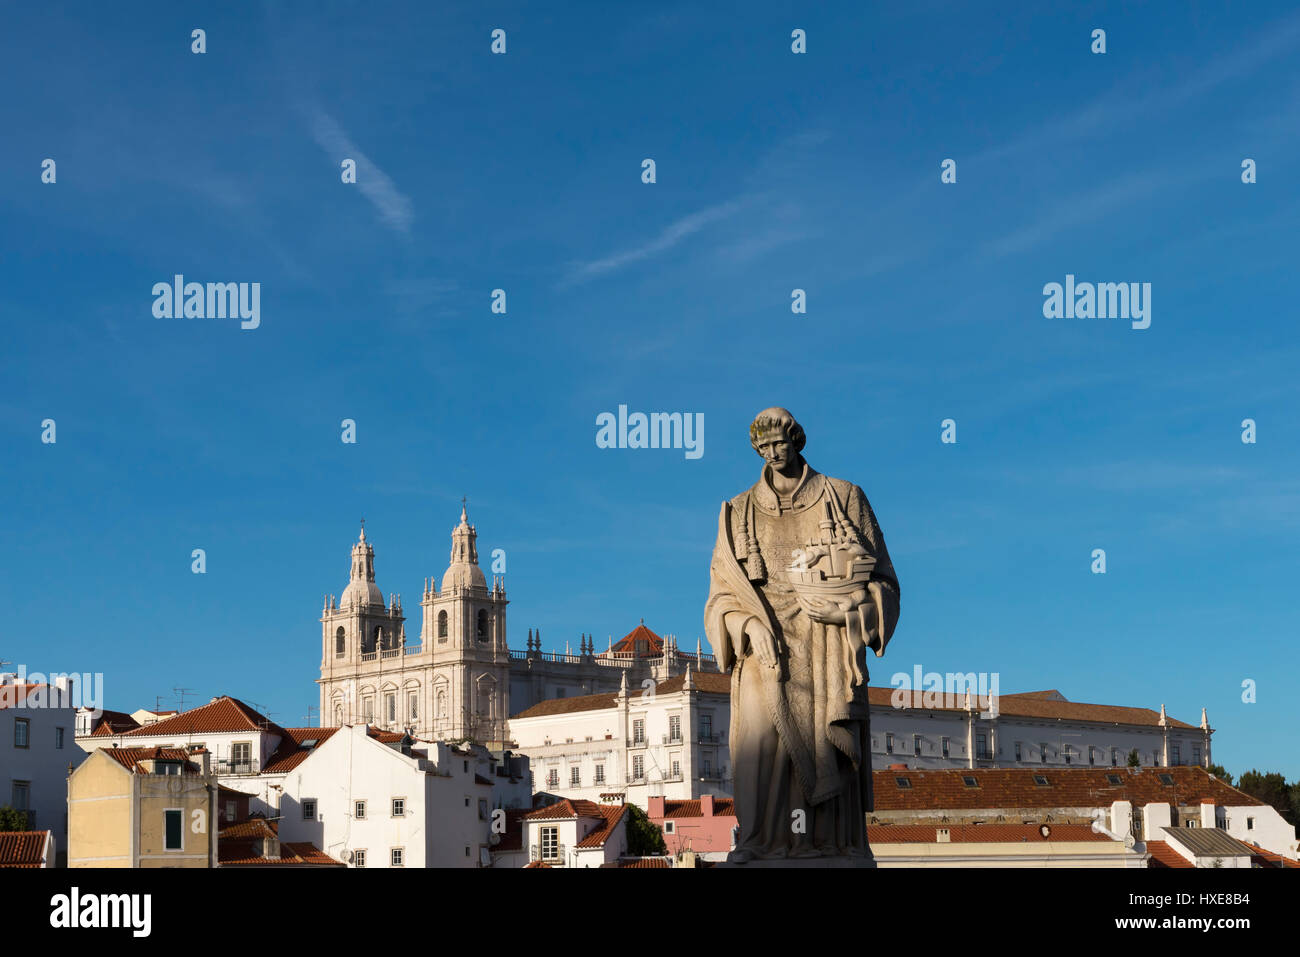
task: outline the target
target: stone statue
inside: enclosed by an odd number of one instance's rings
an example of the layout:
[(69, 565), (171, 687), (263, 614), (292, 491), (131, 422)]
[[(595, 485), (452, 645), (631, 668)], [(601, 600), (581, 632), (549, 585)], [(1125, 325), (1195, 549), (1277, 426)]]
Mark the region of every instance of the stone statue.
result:
[(882, 655), (899, 616), (899, 587), (880, 528), (861, 488), (816, 472), (803, 459), (805, 432), (785, 408), (770, 408), (759, 413), (750, 427), (751, 444), (767, 463), (757, 484), (722, 505), (710, 570), (710, 592), (705, 611), (705, 629), (721, 670), (732, 672), (730, 746), (739, 837), (728, 863), (821, 858), (825, 864), (872, 865), (866, 837), (866, 815), (872, 808), (866, 650)]

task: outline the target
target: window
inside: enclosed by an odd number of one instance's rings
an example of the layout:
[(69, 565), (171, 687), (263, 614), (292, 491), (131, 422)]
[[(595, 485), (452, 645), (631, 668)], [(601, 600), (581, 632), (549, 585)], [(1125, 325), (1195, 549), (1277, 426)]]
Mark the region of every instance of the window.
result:
[(633, 779), (638, 781), (643, 779), (645, 775), (644, 768), (644, 757), (640, 755), (633, 756)]
[(1106, 776), (1109, 783), (1113, 786), (1122, 786), (1122, 778), (1116, 774), (1109, 774)]
[(704, 741), (710, 741), (712, 738), (712, 714), (705, 713), (700, 715), (700, 738)]
[(910, 789), (911, 787), (910, 779), (908, 777), (900, 776), (895, 778), (896, 785), (900, 790), (905, 789)]
[(977, 733), (976, 747), (977, 751), (976, 756), (978, 760), (991, 760), (992, 756), (989, 745), (987, 733)]
[(1022, 760), (1022, 742), (1015, 742), (1014, 748), (1015, 754), (1015, 759), (1018, 763)]
[(541, 827), (541, 859), (545, 861), (557, 860), (559, 856), (558, 846), (558, 826)]
[(314, 820), (316, 816), (317, 802), (313, 799), (306, 799), (302, 801), (302, 819), (306, 821)]
[(1048, 777), (1038, 774), (1033, 775), (1033, 780), (1036, 786), (1043, 787), (1049, 786)]
[(596, 764), (594, 772), (594, 783), (598, 785), (605, 783), (604, 764)]
[(1112, 766), (1118, 766), (1119, 754), (1118, 749), (1112, 747), (1111, 752), (1111, 760)]
[(945, 759), (949, 757), (949, 738), (945, 736), (941, 738), (942, 755)]
[(892, 754), (894, 749), (894, 736), (892, 732), (886, 734), (886, 752)]
[(440, 641), (445, 641), (448, 635), (448, 619), (447, 612), (444, 610), (439, 612), (437, 622), (437, 635)]
[(56, 749), (63, 749), (65, 741), (65, 729), (62, 727), (56, 727), (56, 743), (55, 745)]
[(374, 700), (372, 696), (368, 696), (363, 699), (363, 722), (371, 725), (374, 721)]
[(357, 820), (366, 820), (366, 801), (356, 801), (354, 804), (354, 818)]
[(234, 742), (231, 747), (231, 764), (237, 768), (242, 767), (247, 768), (251, 762), (251, 742)]
[(922, 750), (922, 739), (920, 735), (914, 735), (914, 745), (913, 750), (914, 756), (921, 756)]
[(366, 866), (366, 850), (362, 849), (354, 851), (354, 867), (363, 868)]
[(169, 809), (164, 811), (165, 819), (165, 850), (183, 850), (183, 812), (178, 809)]
[(547, 782), (547, 786), (553, 788), (558, 787), (558, 769), (553, 768), (548, 770)]
[(1199, 744), (1193, 744), (1192, 748), (1193, 758), (1193, 764), (1200, 767), (1202, 763), (1201, 756), (1201, 748)]
[(488, 618), (486, 609), (480, 609), (477, 614), (476, 629), (476, 637), (480, 640), (486, 640), (488, 637)]
[(633, 745), (645, 744), (645, 720), (638, 718), (633, 720)]
[(15, 748), (25, 749), (29, 748), (30, 720), (23, 718), (15, 718), (14, 733), (13, 743)]
[(1180, 748), (1178, 744), (1174, 744), (1171, 749), (1172, 765), (1181, 765)]
[(464, 807), (470, 807), (470, 798), (467, 794), (464, 798)]
[(1171, 774), (1163, 773), (1158, 775), (1159, 779), (1164, 786), (1173, 786), (1175, 782)]
[(396, 867), (400, 867), (404, 866), (404, 848), (391, 848), (391, 866)]
[(392, 693), (385, 694), (385, 709), (386, 719), (388, 723), (392, 723), (396, 721), (396, 695)]
[(30, 782), (26, 781), (20, 781), (14, 780), (12, 784), (11, 792), (12, 796), (11, 805), (15, 810), (26, 811), (30, 809)]
[(974, 788), (978, 787), (978, 782), (975, 776), (966, 775), (962, 777), (964, 785), (968, 788)]
[(702, 768), (701, 777), (704, 779), (712, 779), (712, 773), (711, 762), (707, 757), (702, 760)]
[(670, 777), (675, 779), (681, 777), (681, 770), (680, 761), (675, 759), (671, 763), (671, 768)]
[(580, 769), (577, 765), (570, 768), (570, 787), (576, 787), (580, 786)]
[(335, 651), (336, 657), (345, 657), (346, 647), (345, 629), (341, 626), (336, 630), (335, 641)]
[(1089, 745), (1088, 752), (1089, 765), (1095, 765), (1095, 749)]
[(405, 802), (403, 798), (393, 798), (392, 800), (391, 813), (392, 817), (404, 817)]
[(1042, 764), (1046, 764), (1048, 756), (1048, 745), (1045, 743), (1040, 743), (1040, 755)]
[(669, 740), (672, 742), (681, 741), (681, 720), (680, 715), (671, 715), (669, 718)]
[(671, 834), (675, 833), (675, 822), (669, 820), (663, 822), (665, 834)]
[(408, 693), (408, 718), (413, 721), (417, 719), (419, 715), (418, 700), (418, 692), (412, 691)]
[(1254, 817), (1246, 817), (1246, 830), (1254, 830)]

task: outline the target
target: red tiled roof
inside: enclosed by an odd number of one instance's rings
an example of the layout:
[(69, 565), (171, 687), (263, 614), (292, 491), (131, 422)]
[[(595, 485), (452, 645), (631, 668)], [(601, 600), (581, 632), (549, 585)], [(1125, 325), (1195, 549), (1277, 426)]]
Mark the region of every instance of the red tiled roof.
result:
[(141, 774), (150, 773), (140, 766), (140, 762), (148, 760), (179, 761), (183, 763), (184, 770), (188, 773), (196, 773), (200, 770), (199, 766), (190, 760), (191, 752), (181, 748), (145, 747), (114, 748), (110, 747), (97, 750), (134, 773)]
[(1148, 868), (1193, 868), (1194, 864), (1172, 849), (1166, 841), (1147, 841), (1145, 847), (1152, 857), (1148, 863)]
[[(665, 819), (676, 818), (702, 818), (701, 800), (693, 800), (665, 800)], [(714, 817), (735, 816), (734, 801), (729, 798), (715, 798), (713, 803), (714, 807)]]
[(641, 657), (658, 656), (663, 654), (663, 639), (645, 626), (643, 622), (622, 639), (612, 645), (612, 651), (617, 654), (626, 654), (630, 653)]
[[(327, 728), (292, 728), (282, 729), (284, 734), (276, 749), (268, 758), (261, 774), (276, 774), (285, 773), (297, 767), (318, 747), (331, 737), (339, 729), (331, 727)], [(316, 739), (316, 745), (311, 748), (303, 748), (303, 742)]]
[(1031, 843), (1096, 841), (1118, 843), (1106, 834), (1094, 831), (1088, 824), (1051, 824), (1049, 836), (1043, 835), (1038, 824), (987, 824), (977, 825), (868, 825), (868, 844), (923, 843), (939, 843), (937, 831), (942, 828), (949, 830), (950, 843)]
[(49, 832), (42, 830), (38, 831), (0, 832), (0, 868), (40, 868)]
[(595, 828), (576, 843), (576, 848), (590, 848), (603, 847), (612, 835), (616, 827), (627, 813), (627, 805), (597, 805), (603, 818), (603, 823)]
[(671, 864), (666, 858), (658, 857), (644, 857), (642, 858), (621, 858), (616, 861), (601, 864), (600, 868), (651, 868), (655, 869), (670, 868)]
[[(999, 695), (997, 699), (999, 715), (1127, 725), (1158, 726), (1160, 717), (1159, 712), (1144, 708), (1071, 702), (1066, 700), (1057, 690)], [(870, 686), (867, 691), (871, 706), (881, 708), (892, 708), (896, 688)], [(963, 711), (962, 702), (950, 702), (932, 707), (902, 709), (929, 711)], [(1169, 727), (1196, 730), (1197, 726), (1168, 717)], [(978, 705), (977, 696), (972, 692), (972, 705)], [(919, 695), (924, 693), (917, 689), (913, 694)]]
[(92, 731), (92, 736), (109, 736), (126, 733), (141, 727), (137, 721), (130, 715), (125, 713), (104, 710), (96, 721)]
[(1252, 842), (1245, 842), (1252, 850), (1252, 863), (1263, 867), (1286, 868), (1300, 868), (1300, 861), (1295, 860), (1267, 850)]
[(324, 866), (343, 867), (342, 863), (325, 854), (308, 842), (280, 842), (280, 857), (269, 858), (256, 853), (261, 850), (263, 840), (277, 837), (276, 823), (260, 818), (253, 819), (221, 830), (218, 835), (218, 860), (220, 866)]
[(541, 861), (532, 861), (525, 865), (523, 869), (542, 868), (551, 869), (551, 865)]
[(127, 736), (182, 735), (241, 732), (246, 731), (266, 731), (282, 734), (284, 730), (263, 715), (237, 699), (229, 696), (222, 696), (205, 705), (191, 709), (151, 725), (145, 726), (129, 732)]
[[(1152, 802), (1191, 807), (1207, 800), (1221, 806), (1258, 806), (1264, 802), (1236, 790), (1200, 767), (1179, 766), (1152, 768), (1010, 768), (873, 770), (875, 813), (894, 811), (949, 810), (995, 808), (1044, 808), (1109, 806), (1114, 801), (1127, 800), (1140, 807)], [(1041, 775), (1048, 781), (1047, 786), (1036, 785), (1033, 777)], [(907, 778), (911, 787), (899, 788), (895, 779)], [(963, 780), (972, 776), (979, 786), (967, 787)], [(1175, 783), (1166, 786), (1159, 778), (1168, 774)], [(1112, 784), (1109, 776), (1116, 776), (1121, 783)]]

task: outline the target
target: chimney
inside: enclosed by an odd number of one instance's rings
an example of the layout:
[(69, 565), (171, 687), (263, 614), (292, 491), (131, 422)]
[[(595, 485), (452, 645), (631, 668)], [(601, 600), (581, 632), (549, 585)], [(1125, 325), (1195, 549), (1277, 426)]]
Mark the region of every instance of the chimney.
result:
[(648, 816), (652, 819), (663, 820), (665, 811), (665, 798), (661, 795), (656, 796), (650, 796), (648, 800)]
[(950, 828), (936, 828), (936, 843), (950, 843), (951, 839)]
[(705, 818), (712, 818), (714, 815), (714, 796), (711, 794), (701, 795), (700, 802), (701, 816)]

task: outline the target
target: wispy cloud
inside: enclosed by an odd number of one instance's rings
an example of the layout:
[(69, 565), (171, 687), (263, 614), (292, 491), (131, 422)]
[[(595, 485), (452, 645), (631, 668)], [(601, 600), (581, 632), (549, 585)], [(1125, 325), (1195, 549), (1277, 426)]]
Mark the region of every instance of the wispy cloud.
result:
[(597, 260), (577, 264), (561, 285), (570, 285), (582, 283), (667, 251), (710, 225), (727, 219), (751, 203), (750, 197), (741, 197), (730, 201), (708, 207), (679, 219), (664, 229), (653, 239), (643, 244)]
[(392, 179), (361, 152), (334, 118), (317, 107), (310, 111), (311, 128), (313, 137), (323, 150), (339, 163), (346, 158), (355, 160), (357, 168), (357, 186), (376, 209), (385, 224), (403, 234), (408, 233), (414, 217), (412, 204), (409, 198), (399, 191)]

